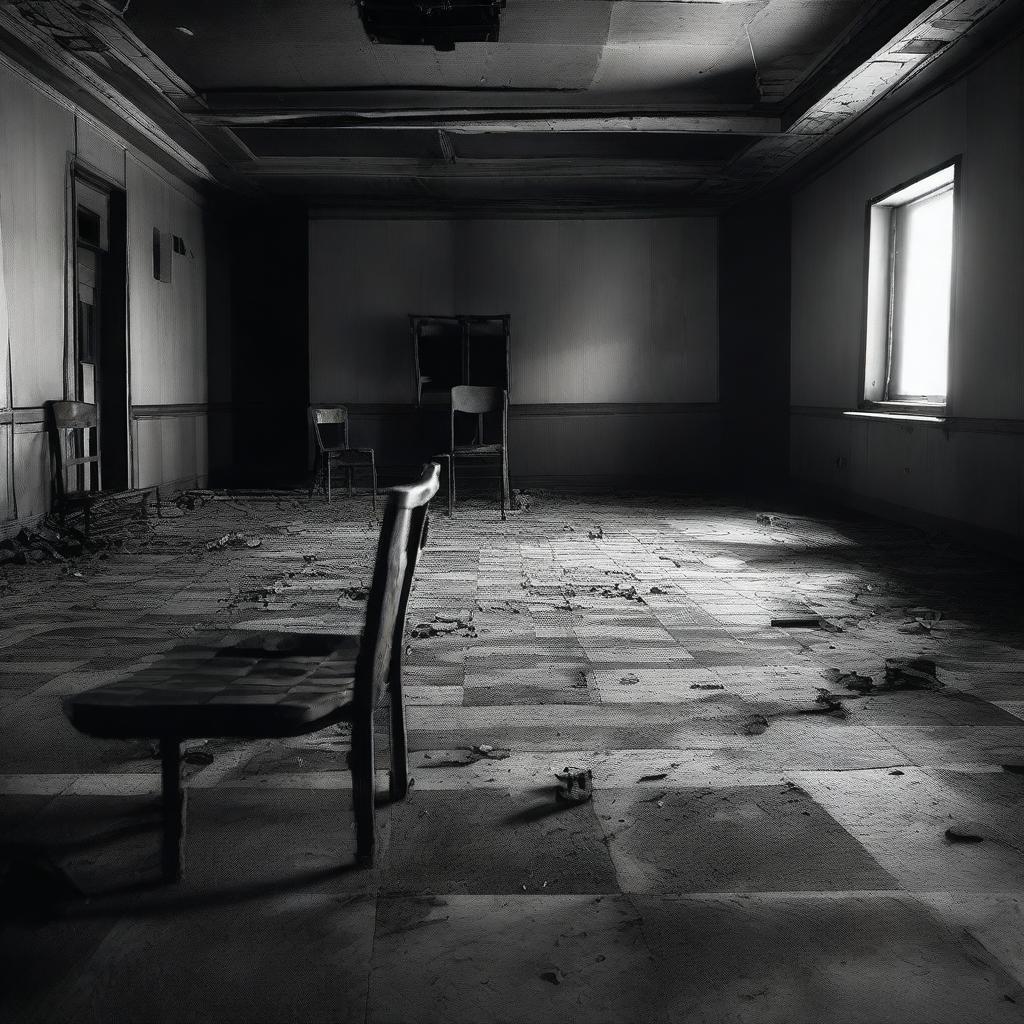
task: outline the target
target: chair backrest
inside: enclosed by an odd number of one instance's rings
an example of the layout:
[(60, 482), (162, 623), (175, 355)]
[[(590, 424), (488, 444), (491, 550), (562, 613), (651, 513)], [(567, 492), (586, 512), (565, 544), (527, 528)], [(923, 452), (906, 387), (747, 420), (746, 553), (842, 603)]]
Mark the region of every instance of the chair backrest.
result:
[(488, 412), (501, 411), (504, 407), (506, 392), (501, 388), (489, 386), (458, 385), (451, 389), (451, 399), (452, 411), (479, 414)]
[(346, 406), (324, 406), (316, 405), (310, 407), (310, 416), (313, 427), (315, 440), (321, 452), (333, 450), (345, 449), (349, 448), (348, 429), (348, 411)]
[[(72, 493), (100, 489), (100, 457), (98, 439), (98, 413), (96, 404), (62, 400), (45, 402), (46, 426), (51, 454), (53, 479), (56, 495), (61, 499)], [(76, 485), (69, 487), (68, 472), (74, 468)], [(94, 473), (86, 473), (86, 467), (96, 466)]]
[(476, 414), (478, 418), (477, 439), (479, 443), (483, 443), (483, 418), (485, 413), (498, 412), (502, 413), (501, 426), (502, 434), (501, 443), (506, 444), (507, 426), (507, 391), (499, 387), (487, 386), (461, 385), (451, 388), (451, 450), (455, 449), (455, 425), (457, 413)]
[(438, 491), (441, 468), (438, 463), (428, 463), (420, 479), (414, 484), (390, 488), (380, 531), (374, 570), (368, 597), (365, 623), (356, 666), (354, 700), (357, 710), (368, 713), (378, 704), (390, 678), (396, 678), (399, 672), (406, 610), (419, 554), (425, 539), (429, 502)]

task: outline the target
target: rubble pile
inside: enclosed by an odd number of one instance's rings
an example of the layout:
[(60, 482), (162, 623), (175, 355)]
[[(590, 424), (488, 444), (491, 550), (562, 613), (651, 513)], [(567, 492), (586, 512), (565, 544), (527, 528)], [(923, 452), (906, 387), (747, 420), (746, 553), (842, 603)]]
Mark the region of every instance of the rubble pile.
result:
[(466, 610), (460, 610), (454, 613), (437, 613), (432, 621), (419, 623), (414, 626), (410, 632), (410, 636), (414, 639), (424, 639), (441, 635), (456, 635), (468, 637), (476, 637), (476, 629), (473, 623), (473, 612)]

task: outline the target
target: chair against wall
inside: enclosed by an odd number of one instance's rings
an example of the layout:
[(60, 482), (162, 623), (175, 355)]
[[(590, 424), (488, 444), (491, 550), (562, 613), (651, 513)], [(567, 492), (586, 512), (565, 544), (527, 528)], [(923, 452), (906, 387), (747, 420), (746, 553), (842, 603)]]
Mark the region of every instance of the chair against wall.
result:
[(376, 514), (376, 501), (377, 483), (374, 448), (352, 448), (349, 444), (349, 424), (347, 406), (310, 406), (310, 414), (316, 446), (314, 470), (309, 492), (311, 498), (319, 480), (329, 503), (332, 496), (332, 464), (346, 469), (348, 493), (352, 495), (354, 470), (358, 467), (368, 466), (371, 474), (371, 496), (373, 513)]
[(101, 488), (97, 406), (93, 404), (74, 401), (50, 401), (45, 403), (45, 416), (51, 463), (52, 489), (52, 503), (63, 527), (69, 511), (76, 508), (82, 509), (84, 516), (84, 533), (89, 534), (91, 504), (99, 495)]
[[(507, 433), (508, 417), (508, 392), (497, 387), (462, 385), (451, 388), (451, 423), (449, 457), (449, 512), (453, 509), (456, 489), (455, 482), (457, 460), (483, 460), (490, 459), (499, 461), (499, 497), (502, 521), (506, 519), (505, 505), (509, 490)], [(460, 415), (476, 415), (477, 423), (473, 442), (468, 444), (456, 444), (456, 418)], [(485, 437), (485, 415), (493, 413), (500, 413), (500, 441), (486, 442)]]

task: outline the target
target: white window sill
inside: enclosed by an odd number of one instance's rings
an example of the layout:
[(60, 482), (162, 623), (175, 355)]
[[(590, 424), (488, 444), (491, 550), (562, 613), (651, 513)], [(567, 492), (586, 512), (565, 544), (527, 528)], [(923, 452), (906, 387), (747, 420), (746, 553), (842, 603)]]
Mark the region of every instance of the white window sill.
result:
[(880, 409), (848, 410), (842, 414), (849, 417), (902, 422), (944, 424), (947, 420), (944, 407), (937, 407), (934, 413), (916, 410), (910, 411)]

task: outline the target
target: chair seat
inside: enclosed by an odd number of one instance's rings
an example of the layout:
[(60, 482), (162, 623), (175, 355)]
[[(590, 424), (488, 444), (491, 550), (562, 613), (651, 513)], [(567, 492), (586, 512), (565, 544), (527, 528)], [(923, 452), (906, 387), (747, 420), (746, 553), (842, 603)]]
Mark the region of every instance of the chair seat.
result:
[(498, 442), (493, 444), (455, 446), (452, 453), (458, 456), (475, 455), (485, 455), (500, 454), (503, 450), (503, 445)]
[(374, 455), (374, 449), (370, 448), (324, 448), (324, 454), (336, 459), (343, 459), (350, 456), (362, 460)]
[(173, 735), (182, 739), (231, 736), (257, 738), (304, 734), (351, 717), (359, 636), (334, 634), (236, 633), (204, 638), (204, 645), (183, 645), (173, 650), (151, 666), (122, 679), (65, 699), (65, 712), (77, 730), (102, 738), (148, 738)]

